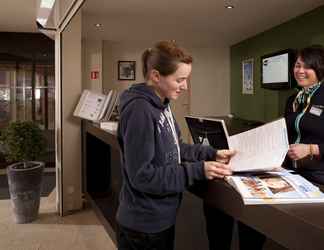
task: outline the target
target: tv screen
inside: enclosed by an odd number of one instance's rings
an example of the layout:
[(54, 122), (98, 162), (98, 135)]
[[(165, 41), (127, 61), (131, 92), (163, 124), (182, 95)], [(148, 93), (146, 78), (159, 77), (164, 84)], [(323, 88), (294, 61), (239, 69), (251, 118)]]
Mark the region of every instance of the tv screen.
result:
[(295, 55), (294, 50), (290, 49), (289, 49), (262, 56), (261, 59), (261, 84), (262, 88), (273, 89), (286, 89), (293, 88), (296, 84), (292, 72), (295, 60)]
[(212, 146), (219, 149), (224, 149), (228, 148), (227, 138), (228, 136), (227, 129), (226, 129), (224, 121), (219, 119), (214, 119), (199, 117), (185, 116), (185, 118), (193, 140), (195, 144), (203, 144)]

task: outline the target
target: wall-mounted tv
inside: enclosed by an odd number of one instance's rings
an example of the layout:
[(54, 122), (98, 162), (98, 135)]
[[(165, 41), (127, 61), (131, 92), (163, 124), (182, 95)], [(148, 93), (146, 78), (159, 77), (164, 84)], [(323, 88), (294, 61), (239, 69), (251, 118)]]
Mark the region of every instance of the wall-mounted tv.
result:
[(291, 49), (288, 49), (265, 55), (261, 57), (261, 87), (269, 89), (287, 89), (292, 88), (296, 86), (296, 82), (293, 75), (293, 69), (295, 61), (295, 51)]

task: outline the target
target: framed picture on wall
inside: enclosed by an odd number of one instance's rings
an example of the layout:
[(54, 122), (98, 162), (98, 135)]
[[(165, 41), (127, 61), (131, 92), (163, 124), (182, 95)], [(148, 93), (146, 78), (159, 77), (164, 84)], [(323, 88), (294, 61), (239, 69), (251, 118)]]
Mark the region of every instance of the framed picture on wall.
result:
[(135, 80), (136, 78), (136, 61), (118, 61), (118, 80)]
[(254, 90), (253, 81), (253, 58), (249, 59), (242, 61), (242, 94), (253, 94)]

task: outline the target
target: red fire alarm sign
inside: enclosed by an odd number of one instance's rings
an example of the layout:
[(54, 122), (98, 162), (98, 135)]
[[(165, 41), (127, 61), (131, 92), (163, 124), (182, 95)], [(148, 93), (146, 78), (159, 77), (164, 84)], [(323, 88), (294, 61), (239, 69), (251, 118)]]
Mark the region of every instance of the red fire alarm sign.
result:
[(99, 75), (99, 71), (91, 71), (91, 80), (98, 79)]

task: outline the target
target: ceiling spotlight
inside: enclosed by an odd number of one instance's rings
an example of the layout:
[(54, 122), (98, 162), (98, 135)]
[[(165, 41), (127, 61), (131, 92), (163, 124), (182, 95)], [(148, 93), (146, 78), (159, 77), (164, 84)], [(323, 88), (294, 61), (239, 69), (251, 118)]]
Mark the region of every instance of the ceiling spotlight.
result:
[(225, 8), (228, 9), (233, 9), (235, 7), (232, 5), (225, 5)]
[(98, 28), (102, 27), (102, 24), (100, 23), (96, 23), (95, 26), (96, 27)]

